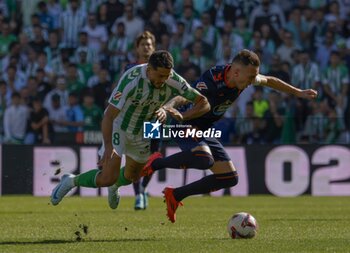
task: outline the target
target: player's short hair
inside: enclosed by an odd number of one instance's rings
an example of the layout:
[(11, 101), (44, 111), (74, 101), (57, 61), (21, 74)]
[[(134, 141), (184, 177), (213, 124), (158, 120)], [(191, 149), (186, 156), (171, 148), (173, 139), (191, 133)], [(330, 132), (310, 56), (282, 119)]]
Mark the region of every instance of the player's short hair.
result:
[(257, 67), (261, 66), (260, 65), (260, 61), (259, 58), (255, 52), (245, 49), (243, 49), (234, 57), (232, 63), (237, 63), (242, 64), (246, 66), (251, 65)]
[(138, 35), (135, 41), (136, 47), (138, 47), (142, 40), (145, 39), (151, 39), (153, 47), (155, 47), (156, 41), (154, 34), (149, 31), (144, 31), (144, 32)]
[(168, 51), (164, 50), (157, 50), (159, 51), (155, 51), (150, 57), (148, 63), (150, 65), (155, 69), (156, 69), (159, 67), (170, 69), (172, 69), (174, 66), (174, 61), (172, 56)]

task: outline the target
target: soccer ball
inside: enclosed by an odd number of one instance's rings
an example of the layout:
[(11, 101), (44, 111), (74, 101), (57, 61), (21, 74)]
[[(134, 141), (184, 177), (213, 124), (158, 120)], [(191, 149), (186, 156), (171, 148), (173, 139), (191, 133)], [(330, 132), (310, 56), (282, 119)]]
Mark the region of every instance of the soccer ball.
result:
[(242, 212), (234, 214), (228, 221), (227, 229), (229, 234), (232, 239), (243, 238), (252, 238), (257, 234), (258, 226), (256, 219), (251, 215), (251, 214), (243, 212)]

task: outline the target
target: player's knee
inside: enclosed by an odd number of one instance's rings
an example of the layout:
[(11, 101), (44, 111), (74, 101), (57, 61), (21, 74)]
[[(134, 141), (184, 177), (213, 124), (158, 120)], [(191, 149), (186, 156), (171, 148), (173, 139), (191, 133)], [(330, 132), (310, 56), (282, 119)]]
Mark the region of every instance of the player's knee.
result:
[(214, 160), (213, 156), (209, 153), (204, 151), (193, 151), (193, 155), (197, 158), (195, 159), (194, 160), (195, 164), (195, 168), (201, 169), (203, 170), (211, 168), (214, 164)]
[(129, 178), (126, 178), (132, 182), (136, 182), (140, 180), (140, 176), (138, 175), (133, 175)]
[(232, 187), (238, 184), (238, 175), (236, 171), (231, 172), (222, 174), (217, 174), (215, 175), (222, 188), (227, 188)]
[(116, 175), (111, 176), (111, 175), (102, 174), (99, 181), (100, 181), (100, 185), (98, 186), (102, 187), (106, 187), (114, 185), (117, 181), (118, 180), (118, 176)]
[(231, 181), (231, 187), (232, 187), (238, 184), (239, 178), (237, 172), (234, 172), (233, 174), (234, 176)]
[(124, 175), (125, 179), (129, 181), (134, 182), (138, 181), (140, 178), (140, 173), (135, 171), (125, 171)]

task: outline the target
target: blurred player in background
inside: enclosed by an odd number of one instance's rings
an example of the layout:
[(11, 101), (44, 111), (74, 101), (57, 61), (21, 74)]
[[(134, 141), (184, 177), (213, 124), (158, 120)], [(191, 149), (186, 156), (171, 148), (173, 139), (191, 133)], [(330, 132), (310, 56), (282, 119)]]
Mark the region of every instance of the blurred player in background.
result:
[[(139, 179), (140, 173), (150, 154), (150, 139), (143, 138), (143, 122), (157, 119), (156, 125), (166, 120), (167, 114), (162, 106), (173, 97), (180, 95), (193, 102), (194, 106), (183, 116), (187, 119), (198, 117), (209, 111), (210, 107), (206, 98), (193, 88), (180, 76), (173, 70), (174, 64), (172, 56), (169, 52), (163, 50), (154, 52), (150, 57), (147, 64), (143, 64), (135, 66), (125, 72), (110, 96), (109, 103), (104, 113), (102, 124), (103, 145), (99, 152), (101, 159), (98, 164), (101, 169), (94, 169), (76, 176), (71, 174), (64, 174), (61, 181), (53, 190), (51, 196), (51, 203), (56, 206), (70, 190), (77, 186), (93, 188), (111, 186), (117, 182), (117, 193), (108, 197), (110, 207), (114, 209), (118, 206), (120, 197), (119, 192), (119, 186), (128, 185)], [(123, 153), (126, 158), (125, 167), (121, 168), (121, 160)]]
[(124, 71), (125, 71), (137, 65), (147, 63), (149, 58), (155, 50), (156, 46), (155, 36), (150, 32), (149, 31), (145, 31), (136, 37), (135, 41), (136, 61), (137, 62), (128, 63), (125, 67)]
[[(208, 99), (211, 107), (210, 111), (198, 118), (190, 120), (183, 119), (183, 115), (175, 108), (190, 103), (185, 99), (177, 97), (169, 101), (164, 107), (167, 112), (171, 111), (173, 116), (176, 120), (184, 125), (189, 125), (193, 128), (204, 131), (213, 127), (213, 123), (219, 120), (247, 86), (251, 84), (266, 86), (301, 98), (312, 99), (316, 98), (317, 92), (311, 89), (303, 90), (294, 87), (275, 77), (270, 76), (266, 76), (259, 74), (260, 61), (258, 57), (254, 52), (247, 50), (241, 50), (234, 58), (231, 64), (220, 66), (216, 66), (203, 73), (193, 87)], [(184, 169), (185, 168), (194, 168), (202, 170), (210, 169), (214, 174), (206, 176), (199, 180), (181, 187), (175, 188), (166, 187), (163, 191), (167, 208), (167, 216), (171, 222), (176, 222), (176, 217), (175, 212), (182, 203), (181, 201), (188, 196), (207, 193), (221, 189), (235, 186), (238, 182), (238, 175), (236, 169), (221, 143), (215, 138), (187, 138), (175, 138), (182, 151), (168, 157), (162, 158), (161, 153), (156, 153), (152, 154), (142, 172), (143, 175), (149, 175), (158, 170), (166, 168)]]

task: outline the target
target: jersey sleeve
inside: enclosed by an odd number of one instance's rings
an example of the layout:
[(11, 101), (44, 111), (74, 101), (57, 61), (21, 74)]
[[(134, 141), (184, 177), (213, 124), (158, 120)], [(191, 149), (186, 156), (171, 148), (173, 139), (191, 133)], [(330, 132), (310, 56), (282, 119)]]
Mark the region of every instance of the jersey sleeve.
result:
[(210, 70), (209, 70), (202, 74), (202, 75), (193, 85), (194, 88), (201, 94), (207, 97), (210, 95), (212, 87), (215, 85), (213, 85), (214, 79), (213, 81), (213, 76)]
[(120, 110), (122, 109), (126, 102), (127, 98), (131, 97), (131, 96), (135, 90), (138, 81), (140, 77), (140, 68), (138, 67), (134, 67), (136, 68), (132, 68), (125, 72), (119, 81), (116, 87), (113, 91), (108, 101), (110, 105), (114, 106), (115, 107)]
[(183, 97), (192, 102), (194, 102), (196, 98), (196, 97), (200, 95), (200, 93), (189, 85), (185, 79), (179, 75), (174, 71), (172, 71), (172, 75), (171, 76), (167, 82), (171, 87), (175, 89), (178, 94), (179, 95)]

